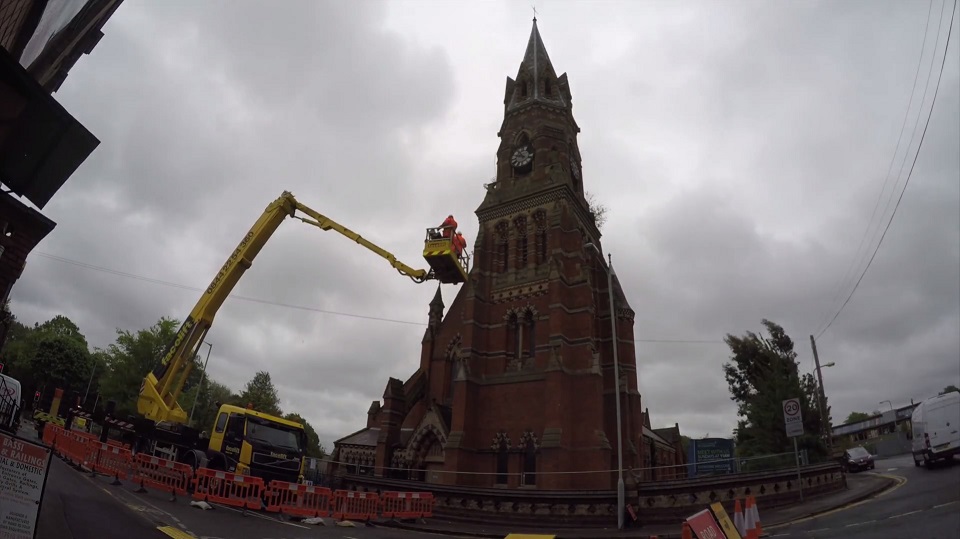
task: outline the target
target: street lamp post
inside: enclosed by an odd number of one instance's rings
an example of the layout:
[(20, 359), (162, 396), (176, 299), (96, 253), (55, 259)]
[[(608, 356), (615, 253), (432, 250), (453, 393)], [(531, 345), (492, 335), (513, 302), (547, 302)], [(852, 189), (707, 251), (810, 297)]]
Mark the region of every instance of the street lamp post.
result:
[(881, 401), (877, 404), (883, 405), (881, 404), (886, 403), (889, 405), (890, 409), (890, 411), (893, 411), (894, 409), (890, 400), (883, 400), (885, 401)]
[[(620, 392), (620, 380), (618, 354), (618, 342), (616, 326), (616, 316), (613, 287), (613, 277), (615, 273), (612, 264), (612, 255), (608, 254), (608, 267), (607, 271), (611, 326), (611, 339), (612, 355), (615, 373), (615, 382), (617, 449), (618, 464), (617, 501), (617, 524), (618, 530), (622, 530), (624, 526), (625, 492), (623, 473), (623, 455)], [(595, 250), (600, 254), (599, 250), (592, 242), (585, 245)]]
[(206, 342), (205, 340), (204, 344), (208, 345), (208, 351), (203, 367), (201, 374), (201, 378), (199, 382), (198, 387), (193, 405), (192, 405), (188, 420), (188, 425), (192, 422), (192, 418), (198, 399), (202, 386), (204, 379), (207, 366), (212, 348), (212, 343)]

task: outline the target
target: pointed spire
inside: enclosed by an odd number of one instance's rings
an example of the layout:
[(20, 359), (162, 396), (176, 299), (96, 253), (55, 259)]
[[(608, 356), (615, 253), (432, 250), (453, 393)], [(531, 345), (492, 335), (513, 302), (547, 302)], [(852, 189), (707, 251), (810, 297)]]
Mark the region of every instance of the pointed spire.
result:
[(508, 109), (534, 102), (543, 102), (566, 106), (569, 102), (569, 92), (565, 76), (558, 78), (545, 47), (538, 28), (536, 16), (534, 17), (531, 31), (526, 50), (517, 75), (516, 80), (508, 78), (507, 89), (505, 100)]
[(431, 301), (429, 305), (431, 309), (438, 309), (442, 311), (444, 304), (442, 300), (442, 295), (439, 283), (434, 297)]

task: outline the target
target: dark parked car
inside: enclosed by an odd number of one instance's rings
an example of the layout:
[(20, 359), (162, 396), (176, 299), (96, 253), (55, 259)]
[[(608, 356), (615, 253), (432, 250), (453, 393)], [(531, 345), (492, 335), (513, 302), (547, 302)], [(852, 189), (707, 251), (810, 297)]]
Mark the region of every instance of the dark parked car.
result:
[(865, 448), (859, 446), (854, 448), (848, 449), (844, 452), (841, 462), (845, 469), (849, 472), (871, 469), (875, 468), (874, 456), (869, 453)]

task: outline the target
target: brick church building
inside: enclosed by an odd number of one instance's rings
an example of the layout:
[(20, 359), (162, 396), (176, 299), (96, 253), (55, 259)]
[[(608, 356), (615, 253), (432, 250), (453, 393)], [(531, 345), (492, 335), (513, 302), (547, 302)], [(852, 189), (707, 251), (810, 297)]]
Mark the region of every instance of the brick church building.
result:
[(610, 308), (607, 266), (594, 216), (585, 198), (569, 79), (555, 72), (535, 22), (516, 79), (507, 78), (496, 175), (476, 213), (480, 224), (470, 276), (446, 311), (439, 290), (429, 306), (418, 370), (405, 381), (389, 379), (381, 401), (372, 402), (365, 428), (334, 442), (335, 473), (407, 479), (467, 487), (601, 490), (617, 487), (617, 424), (611, 316), (615, 316), (620, 383), (624, 473), (629, 486), (637, 482), (682, 476), (682, 467), (652, 472), (651, 467), (684, 464), (678, 426), (653, 430), (638, 390), (632, 311), (616, 275), (613, 279), (614, 310)]

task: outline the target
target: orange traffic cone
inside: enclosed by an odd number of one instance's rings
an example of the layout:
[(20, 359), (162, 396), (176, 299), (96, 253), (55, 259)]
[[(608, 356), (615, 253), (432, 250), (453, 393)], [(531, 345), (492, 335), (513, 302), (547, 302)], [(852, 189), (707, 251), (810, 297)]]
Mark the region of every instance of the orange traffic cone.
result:
[(741, 534), (747, 539), (758, 539), (754, 533), (755, 532), (754, 507), (754, 500), (753, 496), (748, 496), (746, 499), (746, 507), (744, 513), (744, 523), (745, 533)]
[(682, 529), (681, 539), (693, 539), (692, 529), (688, 523), (684, 522)]
[(759, 538), (762, 533), (762, 527), (758, 508), (754, 498), (753, 500), (752, 507), (752, 517), (754, 528), (756, 531), (756, 537)]
[(742, 537), (746, 534), (744, 516), (741, 505), (740, 500), (736, 499), (735, 503), (734, 514), (734, 525), (740, 535)]

